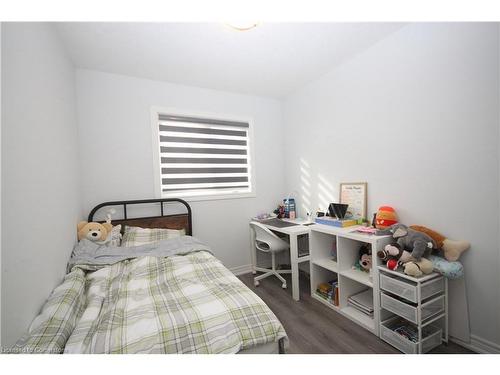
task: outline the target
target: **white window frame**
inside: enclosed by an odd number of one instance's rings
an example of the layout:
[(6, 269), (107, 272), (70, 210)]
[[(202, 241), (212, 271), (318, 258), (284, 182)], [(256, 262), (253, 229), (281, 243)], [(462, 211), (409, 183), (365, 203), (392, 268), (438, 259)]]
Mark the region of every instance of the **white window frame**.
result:
[[(200, 112), (173, 108), (154, 106), (151, 109), (152, 141), (152, 146), (154, 177), (154, 189), (156, 198), (172, 198), (174, 197), (183, 199), (187, 201), (204, 201), (230, 199), (251, 198), (256, 197), (256, 185), (255, 181), (256, 177), (253, 147), (254, 147), (253, 136), (253, 118), (239, 116), (228, 114)], [(176, 196), (173, 194), (163, 194), (162, 188), (161, 161), (159, 139), (159, 130), (158, 119), (160, 114), (167, 115), (173, 115), (191, 117), (198, 117), (219, 120), (245, 122), (249, 124), (248, 131), (248, 162), (250, 185), (250, 192), (241, 193), (217, 194), (196, 195), (192, 196)]]

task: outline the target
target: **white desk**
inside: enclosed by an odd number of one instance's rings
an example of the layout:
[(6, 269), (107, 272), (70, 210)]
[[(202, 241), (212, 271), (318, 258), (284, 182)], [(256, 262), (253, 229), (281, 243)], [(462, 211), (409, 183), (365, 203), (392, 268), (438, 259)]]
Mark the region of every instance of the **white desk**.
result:
[[(309, 234), (309, 226), (305, 225), (299, 225), (284, 227), (276, 227), (259, 222), (270, 230), (288, 235), (290, 240), (290, 253), (292, 276), (292, 296), (295, 301), (300, 301), (299, 284), (299, 271), (298, 264), (304, 262), (309, 261), (309, 255), (300, 257), (298, 255), (298, 235)], [(255, 275), (256, 259), (256, 253), (254, 233), (250, 229), (251, 243), (252, 271)], [(284, 219), (287, 221), (293, 222), (295, 221)]]

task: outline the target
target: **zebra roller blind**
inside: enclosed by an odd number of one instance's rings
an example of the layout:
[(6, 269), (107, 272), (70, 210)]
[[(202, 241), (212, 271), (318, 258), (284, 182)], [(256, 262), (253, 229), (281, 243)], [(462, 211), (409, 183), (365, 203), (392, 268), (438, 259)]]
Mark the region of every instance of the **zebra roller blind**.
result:
[(240, 194), (251, 192), (251, 183), (249, 141), (249, 123), (193, 117), (158, 114), (158, 124), (161, 186), (162, 196), (167, 197)]

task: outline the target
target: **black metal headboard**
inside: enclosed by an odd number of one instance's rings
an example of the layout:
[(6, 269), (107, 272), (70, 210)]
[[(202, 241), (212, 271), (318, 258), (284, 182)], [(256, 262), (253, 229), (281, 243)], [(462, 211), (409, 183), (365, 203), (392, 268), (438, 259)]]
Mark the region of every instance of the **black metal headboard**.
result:
[[(187, 202), (178, 198), (162, 198), (160, 199), (153, 199), (137, 200), (104, 202), (94, 207), (89, 214), (88, 219), (89, 222), (94, 221), (94, 216), (97, 211), (105, 207), (119, 206), (123, 206), (123, 219), (118, 219), (112, 218), (112, 223), (115, 225), (122, 224), (123, 228), (125, 225), (138, 226), (149, 228), (185, 229), (187, 235), (192, 235), (192, 217), (191, 208)], [(146, 204), (156, 204), (159, 203), (160, 209), (160, 216), (154, 216), (128, 218), (127, 213), (127, 206), (131, 205)], [(185, 213), (166, 215), (164, 205), (166, 203), (170, 203), (172, 202), (176, 202), (185, 206), (187, 212)]]

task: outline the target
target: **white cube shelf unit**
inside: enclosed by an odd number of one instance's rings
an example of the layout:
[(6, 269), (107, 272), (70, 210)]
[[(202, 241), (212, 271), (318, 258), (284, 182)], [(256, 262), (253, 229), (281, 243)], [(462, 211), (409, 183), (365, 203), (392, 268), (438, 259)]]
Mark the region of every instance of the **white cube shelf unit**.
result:
[[(379, 337), (380, 305), (379, 280), (377, 265), (381, 264), (376, 255), (377, 251), (382, 249), (392, 240), (390, 236), (376, 236), (355, 232), (356, 227), (339, 228), (320, 224), (310, 225), (309, 243), (310, 255), (311, 296), (315, 299), (357, 323)], [(367, 289), (371, 289), (373, 296), (374, 312), (372, 317), (356, 309), (348, 304), (348, 297)], [(339, 297), (338, 307), (316, 294), (317, 286), (321, 283), (328, 282), (334, 278), (338, 279)], [(369, 273), (353, 268), (359, 256), (359, 249), (364, 244), (371, 245), (372, 255), (372, 271)], [(332, 259), (332, 248), (335, 241), (337, 253), (337, 262)]]

